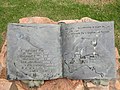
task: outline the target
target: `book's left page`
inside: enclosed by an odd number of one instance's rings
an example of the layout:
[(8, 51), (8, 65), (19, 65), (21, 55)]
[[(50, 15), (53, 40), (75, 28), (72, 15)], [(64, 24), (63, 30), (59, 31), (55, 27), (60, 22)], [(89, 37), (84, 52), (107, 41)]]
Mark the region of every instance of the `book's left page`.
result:
[(46, 80), (55, 79), (61, 77), (62, 77), (62, 65), (60, 39), (60, 27), (59, 25), (51, 24), (20, 24), (12, 23), (8, 25), (7, 38), (7, 79), (10, 80)]

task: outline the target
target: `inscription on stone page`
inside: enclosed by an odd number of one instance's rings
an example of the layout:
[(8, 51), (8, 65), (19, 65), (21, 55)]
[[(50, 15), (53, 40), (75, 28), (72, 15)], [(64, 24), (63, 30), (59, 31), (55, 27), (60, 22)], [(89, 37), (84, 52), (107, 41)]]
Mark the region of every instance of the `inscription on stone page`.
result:
[(67, 77), (74, 79), (104, 79), (115, 78), (115, 55), (114, 36), (114, 26), (113, 22), (91, 22), (89, 23), (79, 23), (73, 24), (63, 25), (62, 34), (63, 38), (63, 48), (64, 66), (64, 76)]
[[(46, 52), (42, 49), (34, 49), (30, 48), (32, 49), (22, 49), (18, 50), (19, 54), (18, 52), (17, 58), (20, 59), (16, 61), (19, 62), (19, 60), (21, 64), (23, 64), (23, 66), (21, 68), (21, 69), (26, 70), (29, 72), (38, 72), (42, 70), (44, 70), (42, 72), (45, 70), (43, 69), (42, 68), (43, 67), (48, 67), (51, 62), (50, 63), (50, 58), (47, 52)], [(41, 68), (41, 69), (40, 70), (40, 66), (42, 66)]]
[(23, 80), (27, 79), (32, 80), (44, 80), (55, 79), (61, 77), (62, 77), (62, 64), (60, 43), (59, 39), (60, 33), (59, 29), (60, 27), (59, 25), (55, 25), (49, 24), (50, 25), (44, 24), (40, 25), (36, 24), (10, 24), (8, 28), (7, 38), (8, 42), (7, 63), (7, 78), (10, 80), (16, 80), (14, 79)]
[(83, 23), (61, 24), (60, 25), (50, 24), (9, 24), (8, 28), (7, 37), (7, 78), (10, 80), (46, 80), (55, 79), (63, 77), (66, 77), (72, 79), (108, 79), (115, 78), (116, 74), (115, 66), (115, 55), (114, 34), (114, 22), (91, 22), (87, 23)]

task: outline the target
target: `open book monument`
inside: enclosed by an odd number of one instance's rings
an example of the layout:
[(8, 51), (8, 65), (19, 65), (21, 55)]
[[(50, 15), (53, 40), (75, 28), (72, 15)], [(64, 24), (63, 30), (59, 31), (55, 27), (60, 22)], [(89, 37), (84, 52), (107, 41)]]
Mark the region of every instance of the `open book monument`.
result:
[(8, 25), (7, 40), (7, 79), (10, 80), (48, 80), (66, 77), (70, 79), (78, 79), (76, 80), (85, 79), (111, 79), (116, 77), (116, 68), (115, 55), (114, 34), (114, 22), (110, 21), (112, 22), (89, 22), (75, 23), (67, 24), (63, 23), (55, 24), (22, 24), (12, 23)]

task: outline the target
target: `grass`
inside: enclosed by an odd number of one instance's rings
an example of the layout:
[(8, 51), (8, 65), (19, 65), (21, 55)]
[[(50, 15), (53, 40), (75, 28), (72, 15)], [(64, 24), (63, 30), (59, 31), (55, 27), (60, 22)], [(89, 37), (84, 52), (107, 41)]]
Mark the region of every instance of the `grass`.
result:
[(73, 0), (84, 4), (94, 4), (94, 5), (96, 4), (99, 5), (97, 4), (101, 5), (111, 3), (112, 3), (116, 0)]
[(0, 48), (3, 42), (2, 32), (6, 32), (7, 28), (7, 24), (11, 22), (18, 22), (19, 19), (23, 17), (36, 16), (38, 16), (47, 17), (56, 21), (63, 19), (79, 19), (83, 17), (88, 17), (101, 21), (115, 21), (115, 40), (116, 40), (115, 44), (119, 49), (119, 53), (120, 51), (120, 0), (116, 0), (114, 3), (104, 4), (93, 4), (87, 5), (89, 4), (83, 4), (74, 0), (0, 0), (0, 35)]

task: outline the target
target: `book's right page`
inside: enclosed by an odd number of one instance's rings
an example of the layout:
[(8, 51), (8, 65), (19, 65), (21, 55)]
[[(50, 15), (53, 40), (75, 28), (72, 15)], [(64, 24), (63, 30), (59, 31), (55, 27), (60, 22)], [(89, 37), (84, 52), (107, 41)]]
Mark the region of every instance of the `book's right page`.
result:
[(62, 45), (63, 61), (63, 65), (64, 77), (67, 77), (71, 79), (110, 79), (115, 78), (116, 74), (115, 65), (115, 54), (114, 35), (114, 22), (112, 21), (108, 22), (90, 22), (80, 23), (66, 24), (62, 24), (61, 34), (62, 38)]

